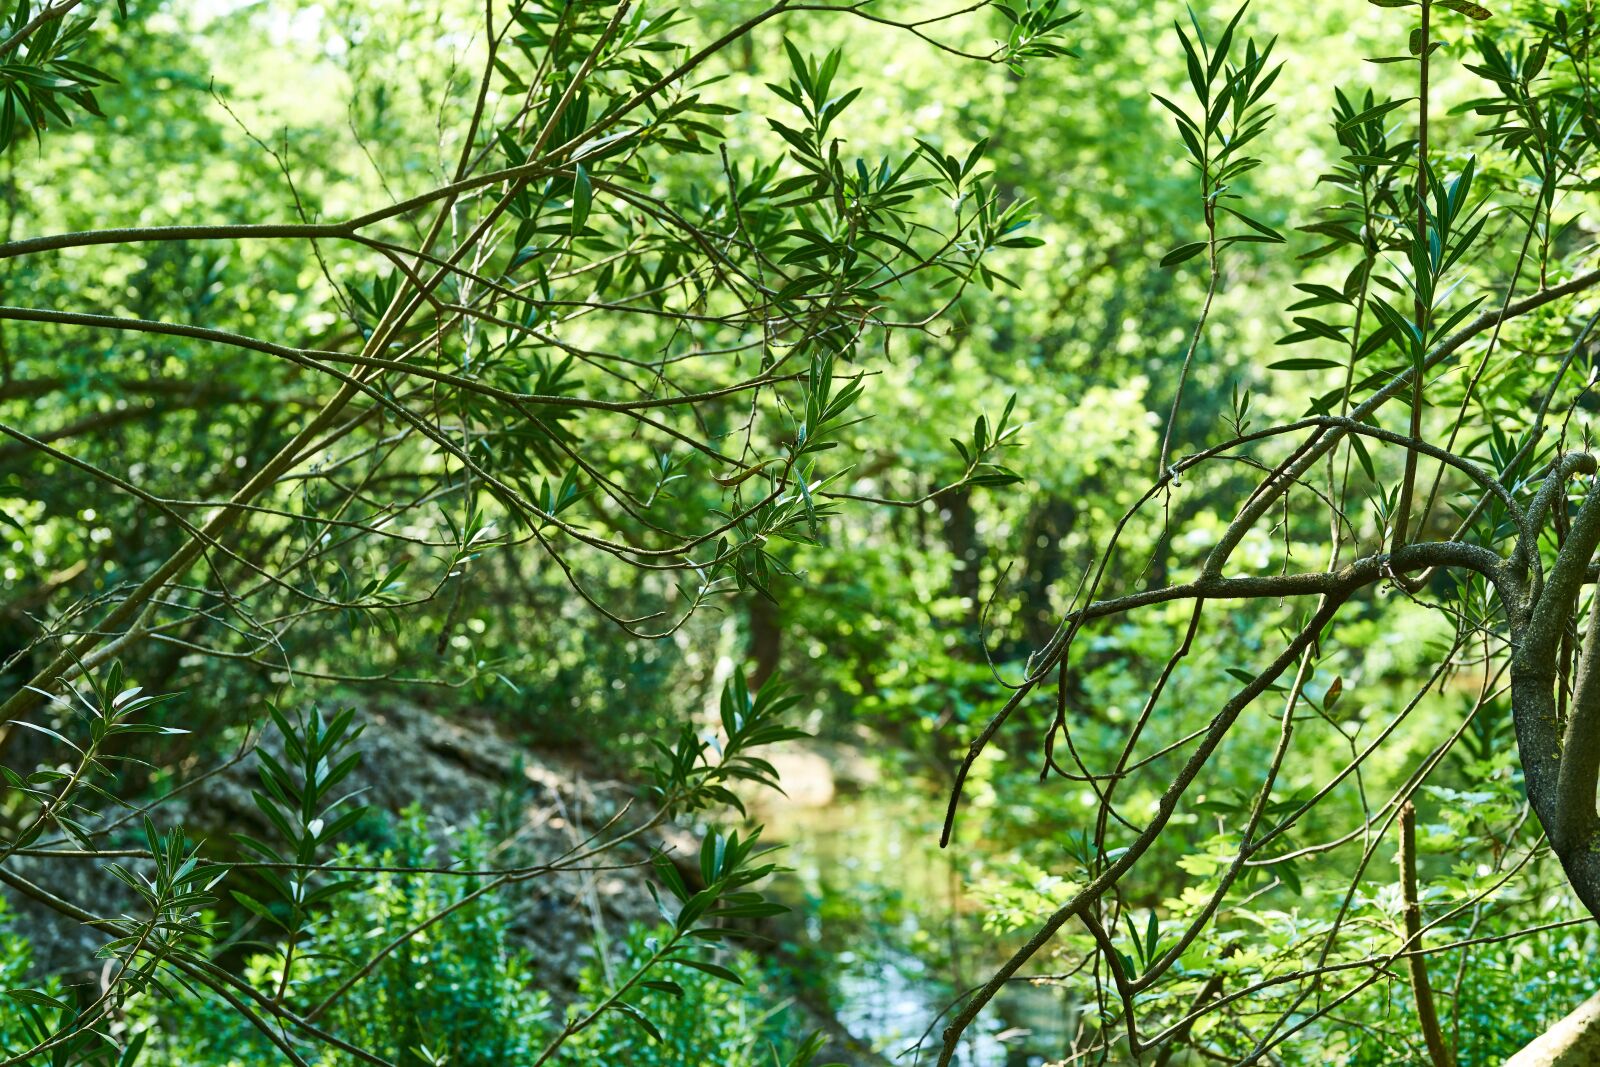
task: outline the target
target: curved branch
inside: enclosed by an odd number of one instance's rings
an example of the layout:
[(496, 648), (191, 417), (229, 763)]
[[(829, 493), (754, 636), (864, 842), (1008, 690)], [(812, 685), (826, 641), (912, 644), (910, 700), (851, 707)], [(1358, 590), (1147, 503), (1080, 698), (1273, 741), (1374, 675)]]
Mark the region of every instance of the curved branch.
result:
[[(1461, 567), (1481, 573), (1497, 584), (1509, 582), (1504, 560), (1490, 550), (1471, 544), (1453, 541), (1416, 543), (1392, 554), (1376, 554), (1354, 561), (1337, 571), (1231, 578), (1204, 575), (1192, 582), (1145, 591), (1090, 604), (1065, 616), (1060, 629), (1076, 628), (1087, 622), (1155, 604), (1194, 599), (1272, 599), (1315, 595), (1348, 597), (1357, 589), (1391, 575), (1432, 567)], [(948, 846), (966, 778), (973, 764), (1002, 725), (1056, 663), (1063, 645), (1052, 643), (1051, 652), (1018, 688), (972, 742), (956, 773), (940, 838), (941, 847)]]
[[(1552, 461), (1545, 478), (1527, 513), (1527, 526), (1532, 530), (1520, 536), (1512, 558), (1512, 565), (1520, 568), (1531, 564), (1537, 567), (1539, 558), (1537, 538), (1548, 514), (1553, 510), (1556, 500), (1565, 496), (1567, 482), (1578, 473), (1594, 475), (1598, 466), (1594, 455), (1583, 452), (1567, 452)], [(1532, 588), (1532, 597), (1537, 600), (1541, 591), (1536, 583)]]
[(1155, 816), (1121, 857), (1048, 918), (1028, 942), (1008, 959), (955, 1017), (945, 1032), (937, 1067), (950, 1067), (964, 1030), (1022, 966), (1051, 941), (1063, 924), (1086, 913), (1086, 909), (1112, 887), (1144, 854), (1164, 830), (1180, 800), (1244, 709), (1269, 687), (1316, 640), (1350, 594), (1328, 596), (1297, 635), (1269, 666), (1243, 687), (1217, 713), (1199, 746), (1158, 801)]
[[(1311, 444), (1274, 480), (1269, 480), (1229, 525), (1206, 559), (1202, 573), (1219, 575), (1234, 550), (1246, 534), (1282, 494), (1335, 446), (1349, 431), (1334, 427)], [(1426, 371), (1447, 360), (1477, 335), (1505, 321), (1600, 284), (1600, 270), (1594, 270), (1493, 311), (1483, 313), (1437, 345), (1423, 362), (1422, 369)], [(1414, 369), (1407, 368), (1350, 412), (1350, 421), (1359, 422), (1408, 388)]]

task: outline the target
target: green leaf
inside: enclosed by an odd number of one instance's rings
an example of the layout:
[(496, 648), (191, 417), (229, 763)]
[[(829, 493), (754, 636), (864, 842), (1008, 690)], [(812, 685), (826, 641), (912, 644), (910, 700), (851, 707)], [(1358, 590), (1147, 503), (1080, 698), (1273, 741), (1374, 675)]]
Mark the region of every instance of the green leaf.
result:
[(666, 994), (675, 998), (682, 998), (685, 994), (683, 987), (674, 981), (661, 979), (651, 979), (641, 982), (642, 987)]
[(662, 1034), (653, 1021), (635, 1006), (622, 1001), (617, 1001), (608, 1006), (609, 1010), (614, 1010), (628, 1017), (649, 1035), (656, 1042), (662, 1041)]
[(20, 1003), (59, 1010), (70, 1010), (70, 1003), (33, 989), (19, 988), (6, 990), (4, 996)]
[(1457, 12), (1475, 20), (1486, 20), (1492, 17), (1492, 12), (1488, 9), (1469, 0), (1434, 0), (1434, 4)]
[(1176, 265), (1194, 257), (1205, 251), (1208, 247), (1206, 242), (1192, 242), (1178, 247), (1168, 252), (1159, 263), (1163, 267)]
[(1269, 365), (1269, 369), (1282, 370), (1313, 370), (1337, 368), (1345, 367), (1343, 363), (1329, 359), (1309, 357), (1280, 360)]
[(744, 985), (743, 980), (738, 974), (727, 968), (707, 961), (690, 958), (683, 958), (673, 961), (735, 985)]
[(575, 235), (581, 232), (590, 214), (592, 203), (592, 187), (588, 172), (580, 162), (576, 167), (571, 214), (572, 230)]
[(1416, 98), (1407, 97), (1388, 101), (1366, 109), (1339, 124), (1337, 129), (1341, 131), (1347, 130), (1373, 121), (1410, 102)]

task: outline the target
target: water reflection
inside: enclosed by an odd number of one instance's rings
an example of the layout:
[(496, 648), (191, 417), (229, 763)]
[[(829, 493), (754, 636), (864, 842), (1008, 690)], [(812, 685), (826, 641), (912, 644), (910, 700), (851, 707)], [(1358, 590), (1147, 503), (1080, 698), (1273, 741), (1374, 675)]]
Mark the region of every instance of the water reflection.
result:
[[(980, 983), (1004, 958), (1004, 947), (982, 931), (980, 910), (963, 893), (959, 854), (938, 849), (933, 806), (868, 795), (836, 797), (824, 807), (783, 805), (763, 811), (768, 837), (786, 845), (785, 863), (795, 869), (773, 885), (773, 894), (796, 908), (797, 922), (790, 933), (803, 969), (820, 982), (837, 1018), (850, 1033), (896, 1064), (917, 1067), (935, 1062), (938, 1034), (947, 1020), (939, 1017), (959, 991)], [(960, 1067), (1037, 1067), (1064, 1058), (1078, 1024), (1079, 1010), (1061, 989), (1019, 983), (1001, 994), (970, 1031)]]

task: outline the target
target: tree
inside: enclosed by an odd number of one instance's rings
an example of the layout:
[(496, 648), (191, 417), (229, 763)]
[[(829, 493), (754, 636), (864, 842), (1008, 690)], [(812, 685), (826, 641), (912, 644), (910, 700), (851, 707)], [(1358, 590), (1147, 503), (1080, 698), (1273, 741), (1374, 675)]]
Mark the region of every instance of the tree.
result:
[[(1297, 329), (1283, 341), (1311, 354), (1279, 361), (1278, 369), (1310, 376), (1312, 399), (1304, 417), (1252, 430), (1249, 393), (1236, 394), (1229, 439), (1172, 461), (1118, 526), (1118, 535), (1153, 501), (1179, 530), (1187, 509), (1180, 489), (1217, 461), (1243, 462), (1262, 473), (1199, 558), (1162, 563), (1186, 579), (1097, 598), (1118, 557), (1115, 537), (1082, 579), (1073, 609), (1028, 661), (1026, 674), (972, 742), (956, 778), (944, 831), (950, 839), (966, 774), (1015, 714), (1056, 679), (1055, 711), (1044, 736), (1043, 775), (1089, 784), (1098, 808), (1074, 890), (946, 1028), (939, 1063), (950, 1064), (972, 1019), (1067, 923), (1080, 923), (1094, 944), (1094, 989), (1103, 998), (1104, 1047), (1124, 1039), (1132, 1055), (1169, 1050), (1229, 1003), (1249, 997), (1263, 1023), (1227, 1035), (1213, 1054), (1252, 1063), (1382, 979), (1380, 970), (1337, 986), (1343, 972), (1410, 960), (1421, 1027), (1436, 1065), (1450, 1057), (1427, 995), (1424, 933), (1416, 918), (1416, 854), (1400, 850), (1413, 920), (1388, 954), (1352, 962), (1336, 946), (1372, 856), (1475, 716), (1492, 717), (1507, 675), (1523, 786), (1554, 853), (1586, 909), (1600, 915), (1596, 843), (1596, 628), (1600, 613), (1585, 597), (1600, 536), (1600, 507), (1592, 491), (1573, 501), (1574, 485), (1596, 472), (1596, 458), (1569, 442), (1569, 425), (1589, 387), (1568, 374), (1588, 357), (1598, 272), (1581, 267), (1591, 250), (1570, 212), (1584, 202), (1597, 132), (1588, 64), (1594, 25), (1556, 6), (1538, 6), (1525, 21), (1474, 30), (1472, 71), (1491, 91), (1460, 110), (1486, 119), (1484, 128), (1460, 131), (1447, 154), (1429, 129), (1430, 65), (1442, 16), (1484, 22), (1491, 14), (1475, 3), (1373, 0), (1417, 15), (1405, 54), (1377, 60), (1415, 68), (1417, 95), (1396, 100), (1340, 91), (1334, 129), (1342, 158), (1317, 181), (1336, 197), (1307, 230), (1325, 240), (1309, 257), (1324, 264), (1298, 282)], [(1204, 26), (1178, 27), (1194, 100), (1184, 105), (1165, 99), (1198, 173), (1206, 239), (1172, 251), (1169, 266), (1205, 252), (1214, 293), (1220, 256), (1230, 241), (1280, 241), (1278, 233), (1238, 211), (1243, 176), (1260, 162), (1237, 151), (1267, 127), (1272, 48), (1238, 38), (1243, 10), (1209, 40)], [(1332, 717), (1343, 680), (1312, 683), (1340, 613), (1381, 589), (1444, 614), (1455, 631), (1420, 694), (1359, 750)], [(1279, 738), (1250, 798), (1209, 805), (1227, 824), (1206, 885), (1172, 931), (1152, 909), (1142, 930), (1130, 911), (1146, 858), (1247, 710), (1270, 691), (1283, 700)], [(1069, 697), (1075, 647), (1090, 625), (1172, 602), (1188, 605), (1171, 653), (1108, 772), (1089, 769), (1074, 746)], [(1230, 967), (1215, 922), (1254, 865), (1293, 885), (1293, 862), (1353, 840), (1365, 848), (1336, 915), (1295, 947), (1314, 961), (1228, 990)], [(1142, 757), (1139, 745), (1179, 665), (1204, 637), (1207, 618), (1238, 603), (1290, 602), (1289, 629), (1201, 728)], [(1287, 835), (1370, 759), (1430, 689), (1464, 668), (1483, 676), (1465, 719), (1364, 823), (1332, 843), (1291, 849)], [(1305, 709), (1351, 743), (1351, 757), (1315, 787), (1285, 798), (1274, 793)], [(1180, 759), (1176, 769), (1148, 771), (1166, 782), (1146, 819), (1123, 814), (1114, 802), (1120, 785), (1167, 754)], [(1274, 514), (1281, 543), (1260, 575), (1236, 575), (1238, 549)], [(1468, 885), (1430, 926), (1474, 908), (1508, 878), (1498, 865), (1481, 885)], [(1415, 102), (1418, 136), (1395, 139), (1394, 117)], [(1394, 399), (1410, 404), (1403, 430), (1380, 423)], [(1373, 503), (1369, 520), (1359, 523), (1348, 507), (1364, 491)], [(1258, 461), (1252, 449), (1288, 439), (1281, 456)], [(1306, 570), (1291, 557), (1312, 550), (1325, 565)], [(1162, 1021), (1142, 1029), (1141, 998)], [(1398, 479), (1383, 460), (1385, 449), (1402, 457)]]
[[(839, 84), (840, 52), (809, 56), (785, 39), (788, 75), (752, 108), (719, 85), (750, 33), (798, 14), (886, 22), (930, 43), (947, 17), (1002, 19), (1003, 39), (966, 61), (1010, 66), (1063, 53), (1056, 3), (984, 3), (929, 21), (886, 19), (866, 4), (774, 4), (712, 31), (655, 5), (577, 0), (447, 10), (410, 82), (389, 84), (371, 47), (346, 57), (356, 99), (349, 145), (256, 134), (221, 85), (174, 102), (142, 93), (114, 103), (113, 76), (93, 64), (97, 30), (73, 0), (41, 7), (19, 0), (9, 25), (0, 141), (13, 155), (111, 107), (92, 136), (103, 159), (127, 145), (164, 188), (214, 138), (202, 176), (240, 167), (242, 183), (198, 183), (200, 206), (110, 200), (88, 228), (47, 232), (16, 193), (31, 164), (15, 163), (6, 263), (4, 433), (26, 476), (4, 485), (14, 564), (39, 577), (11, 606), (0, 754), (35, 759), (23, 736), (48, 746), (38, 771), (6, 770), (9, 837), (0, 849), (0, 882), (104, 934), (116, 965), (105, 993), (85, 1006), (36, 990), (15, 993), (34, 1021), (8, 1063), (57, 1049), (114, 1060), (136, 1056), (104, 1024), (132, 995), (169, 984), (225, 1002), (293, 1063), (317, 1044), (369, 1063), (385, 1059), (324, 1026), (323, 1015), (412, 937), (493, 889), (588, 864), (682, 812), (737, 803), (729, 783), (774, 781), (753, 748), (795, 736), (781, 689), (729, 681), (716, 748), (689, 727), (660, 748), (650, 811), (549, 864), (499, 871), (351, 968), (313, 1002), (298, 1001), (316, 926), (347, 883), (329, 877), (328, 852), (362, 812), (335, 790), (354, 768), (352, 713), (280, 710), (249, 685), (242, 716), (221, 685), (160, 708), (177, 678), (205, 682), (204, 662), (251, 668), (267, 688), (295, 681), (486, 686), (512, 681), (458, 632), (462, 602), (537, 556), (578, 603), (632, 637), (668, 638), (707, 601), (740, 589), (767, 595), (785, 571), (771, 544), (814, 541), (844, 498), (835, 449), (890, 338), (923, 331), (971, 285), (994, 286), (993, 253), (1030, 244), (1026, 202), (998, 193), (982, 168), (982, 143), (956, 155), (913, 140), (882, 157), (853, 158), (843, 138), (858, 89)], [(272, 894), (234, 902), (277, 933), (277, 976), (266, 989), (215, 965), (214, 929), (202, 918), (235, 863), (209, 860), (146, 809), (116, 817), (116, 768), (187, 732), (240, 723), (277, 737), (259, 752), (259, 805), (275, 837), (238, 841)], [(710, 832), (694, 885), (659, 863), (672, 935), (550, 1038), (538, 1064), (611, 1011), (654, 1027), (626, 997), (666, 964), (725, 974), (696, 947), (772, 907), (747, 887), (772, 871), (754, 836)], [(6, 860), (103, 856), (107, 833), (143, 821), (136, 863), (111, 869), (140, 902), (133, 914), (105, 916), (6, 868)], [(139, 67), (142, 46), (182, 47), (139, 24), (154, 8), (124, 7), (102, 46), (141, 86), (162, 78)], [(1016, 480), (997, 460), (1009, 436), (1003, 420), (966, 451), (951, 490)], [(340, 10), (346, 42), (397, 32), (355, 7)], [(149, 114), (199, 125), (200, 137), (164, 142)], [(211, 435), (208, 411), (249, 410)]]
[[(0, 45), (8, 213), (0, 374), (5, 663), (0, 751), (8, 765), (0, 882), (104, 933), (115, 967), (103, 997), (18, 989), (23, 1031), (0, 1030), (14, 1059), (54, 1050), (114, 1062), (139, 1050), (105, 1021), (164, 981), (203, 1019), (228, 1019), (267, 1055), (388, 1059), (336, 1022), (418, 937), (510, 890), (648, 840), (664, 819), (736, 804), (735, 782), (772, 782), (758, 748), (794, 734), (797, 705), (778, 687), (717, 678), (719, 749), (680, 721), (636, 727), (637, 692), (673, 688), (669, 639), (694, 644), (708, 607), (744, 606), (760, 675), (803, 657), (809, 685), (954, 778), (944, 841), (958, 851), (967, 783), (982, 780), (1048, 877), (1009, 879), (1031, 935), (944, 1030), (942, 1062), (1008, 981), (1052, 980), (1094, 1005), (1074, 1055), (1269, 1059), (1298, 1034), (1356, 1062), (1477, 1062), (1459, 1034), (1474, 999), (1536, 936), (1575, 928), (1564, 884), (1596, 906), (1595, 554), (1600, 538), (1587, 438), (1596, 282), (1588, 224), (1596, 139), (1590, 4), (1385, 0), (1371, 13), (1392, 43), (1370, 68), (1339, 68), (1320, 142), (1285, 149), (1279, 110), (1328, 77), (1253, 36), (1257, 17), (1337, 18), (1324, 9), (1191, 14), (1168, 41), (1188, 87), (1166, 85), (1163, 49), (1134, 44), (1150, 5), (1116, 0), (1079, 16), (1046, 0), (999, 0), (934, 14), (884, 3), (697, 5), (692, 15), (598, 0), (469, 8), (344, 0), (319, 6), (321, 53), (292, 71), (315, 118), (255, 105), (251, 12), (178, 33), (138, 0), (114, 19), (19, 3)], [(417, 686), (462, 691), (539, 731), (615, 732), (650, 755), (647, 803), (574, 854), (473, 873), (392, 866), (348, 841), (360, 809), (341, 797), (358, 717), (311, 707), (306, 695)], [(722, 981), (730, 959), (702, 947), (774, 907), (751, 888), (772, 866), (746, 830), (709, 829), (697, 863), (658, 866), (666, 934), (584, 989), (531, 1056), (569, 1057), (613, 1021), (653, 1034), (641, 991), (701, 1003), (690, 974)], [(198, 851), (134, 795), (138, 765), (218, 756), (182, 730), (253, 737), (265, 834)], [(850, 60), (888, 32), (935, 57), (939, 78), (893, 123), (863, 117), (890, 70), (857, 88)], [(325, 938), (367, 903), (341, 876), (429, 878), (423, 913), (384, 914), (388, 941), (330, 965)], [(20, 874), (19, 862), (66, 864), (115, 852), (133, 911), (110, 916)], [(1017, 68), (1083, 43), (1061, 76), (1137, 88), (1103, 110)], [(205, 917), (217, 911), (271, 932), (254, 966), (229, 969)], [(1009, 458), (1032, 411), (1061, 444), (1028, 466)], [(1252, 345), (1286, 303), (1293, 325), (1279, 359)], [(1385, 1032), (1353, 1018), (1382, 998), (1416, 1020)], [(797, 655), (785, 628), (825, 638), (828, 656)], [(929, 686), (894, 684), (889, 659), (910, 659)], [(1267, 180), (1320, 158), (1298, 191)], [(1155, 131), (1168, 123), (1181, 166), (1165, 167)], [(1468, 965), (1501, 945), (1505, 967)], [(1060, 789), (1020, 793), (1034, 772)]]

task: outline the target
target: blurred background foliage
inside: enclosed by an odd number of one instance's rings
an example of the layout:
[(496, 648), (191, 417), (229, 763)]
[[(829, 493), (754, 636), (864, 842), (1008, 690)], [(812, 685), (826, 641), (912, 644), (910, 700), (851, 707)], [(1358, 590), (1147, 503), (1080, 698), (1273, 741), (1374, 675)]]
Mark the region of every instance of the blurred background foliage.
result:
[[(926, 333), (891, 337), (869, 362), (859, 421), (842, 432), (849, 493), (914, 501), (962, 477), (960, 450), (1010, 410), (1012, 485), (968, 485), (908, 508), (842, 501), (816, 544), (773, 543), (772, 556), (796, 575), (716, 600), (666, 639), (634, 641), (576, 599), (553, 561), (525, 548), (491, 549), (468, 562), (454, 591), (402, 612), (326, 613), (251, 656), (202, 655), (218, 635), (203, 621), (128, 664), (148, 690), (182, 694), (158, 713), (194, 732), (149, 751), (158, 792), (238, 738), (262, 701), (358, 705), (397, 694), (466, 720), (488, 717), (524, 745), (626, 776), (683, 722), (706, 722), (731, 675), (783, 676), (797, 689), (836, 790), (827, 812), (774, 802), (763, 817), (797, 869), (781, 884), (798, 913), (740, 991), (707, 980), (662, 1008), (666, 1042), (644, 1042), (623, 1019), (567, 1050), (572, 1063), (751, 1063), (800, 1031), (774, 1005), (796, 995), (825, 1006), (866, 1041), (895, 1054), (1081, 878), (1087, 786), (1037, 783), (1046, 710), (1033, 710), (978, 763), (954, 848), (932, 848), (955, 761), (1030, 652), (1047, 638), (1121, 516), (1156, 475), (1161, 430), (1207, 281), (1201, 260), (1159, 268), (1168, 250), (1204, 236), (1194, 177), (1156, 93), (1182, 95), (1181, 3), (1106, 0), (1088, 5), (1064, 36), (1077, 57), (1018, 72), (959, 61), (892, 28), (810, 14), (762, 26), (712, 63), (703, 97), (734, 112), (707, 117), (735, 159), (785, 150), (766, 117), (784, 114), (785, 38), (807, 55), (842, 48), (838, 84), (863, 89), (834, 132), (860, 157), (902, 156), (917, 137), (960, 159), (980, 141), (1002, 197), (1033, 200), (1035, 247), (1008, 248)], [(206, 221), (345, 217), (440, 184), (473, 99), (482, 12), (458, 0), (128, 0), (125, 12), (100, 11), (77, 57), (107, 77), (69, 127), (19, 132), (3, 163), (5, 236)], [(1362, 61), (1403, 47), (1389, 13), (1360, 0), (1283, 0), (1250, 10), (1247, 26), (1286, 65), (1245, 191), (1252, 215), (1288, 241), (1232, 247), (1173, 433), (1176, 455), (1222, 440), (1243, 394), (1258, 425), (1296, 418), (1339, 374), (1281, 368), (1295, 281), (1342, 280), (1349, 263), (1303, 262), (1339, 149), (1333, 90), (1407, 95), (1398, 69)], [(292, 365), (201, 342), (9, 323), (0, 332), (0, 417), (165, 497), (210, 499), (261, 463), (322, 399)], [(274, 241), (175, 242), (0, 261), (6, 303), (189, 322), (318, 349), (348, 342), (376, 276), (369, 250), (319, 242), (320, 262)], [(16, 443), (0, 444), (0, 641), (21, 651), (43, 617), (123, 588), (172, 552), (180, 534), (161, 516)], [(491, 897), (420, 948), (429, 959), (379, 973), (337, 1023), (411, 1056), (403, 1027), (450, 1064), (523, 1062), (554, 1020)], [(1290, 807), (1364, 745), (1429, 673), (1455, 629), (1427, 605), (1374, 597), (1340, 618), (1306, 691), (1314, 698), (1272, 803)], [(1571, 926), (1440, 955), (1434, 973), (1460, 1064), (1494, 1064), (1591, 992), (1592, 934)], [(1492, 884), (1526, 819), (1502, 699), (1482, 710), (1421, 795), (1423, 861), (1433, 908)], [(1343, 904), (1359, 848), (1253, 869), (1213, 936), (1192, 947), (1159, 1004), (1187, 1005), (1211, 972), (1252, 977), (1292, 963)], [(1195, 809), (1181, 812), (1124, 910), (1172, 928), (1202, 907), (1204, 881), (1232, 852), (1215, 816), (1246, 806), (1279, 728), (1270, 708), (1243, 718)], [(1085, 642), (1073, 684), (1074, 740), (1087, 764), (1108, 765), (1190, 613), (1174, 604), (1099, 628)], [(1339, 838), (1454, 730), (1479, 693), (1466, 673), (1424, 698), (1404, 729), (1295, 831), (1280, 851)], [(1199, 729), (1290, 615), (1271, 602), (1220, 615), (1174, 676), (1171, 708), (1148, 728), (1151, 751)], [(1055, 1062), (1100, 1032), (1095, 967), (1021, 993), (967, 1052), (972, 1065)], [(1423, 1063), (1398, 973), (1278, 1048), (1278, 1063)], [(1580, 915), (1554, 863), (1538, 862), (1434, 935), (1444, 940), (1508, 933)], [(267, 1062), (220, 1033), (214, 1005), (182, 1002), (145, 1008), (158, 1063)], [(1183, 480), (1172, 528), (1201, 546), (1227, 521), (1257, 472), (1217, 465)], [(1358, 960), (1392, 942), (1401, 918), (1391, 854), (1384, 851), (1360, 879), (1341, 953)], [(1148, 520), (1122, 533), (1122, 560), (1103, 596), (1166, 583), (1194, 552)], [(602, 554), (586, 554), (584, 579), (622, 617), (658, 611), (668, 585)], [(323, 934), (334, 945), (428, 908), (380, 878), (348, 899)], [(1485, 93), (1464, 21), (1443, 22), (1437, 115)], [(1253, 533), (1240, 558), (1258, 570), (1321, 554), (1326, 528), (1292, 523)], [(1291, 1011), (1292, 985), (1206, 1020), (1196, 1032), (1228, 1055), (1248, 1046), (1256, 1019)], [(677, 156), (651, 174), (664, 201), (694, 206), (721, 180), (719, 154)], [(320, 588), (357, 587), (400, 563), (356, 545), (323, 561)], [(742, 1), (685, 0), (681, 37), (711, 40), (751, 11)], [(589, 436), (587, 453), (608, 470), (637, 472), (653, 460), (622, 425)], [(1491, 32), (1510, 42), (1555, 7), (1587, 13), (1588, 4), (1500, 0)], [(1434, 150), (1448, 171), (1481, 147), (1472, 122), (1438, 120)], [(981, 52), (1000, 32), (994, 13), (940, 24), (939, 41)], [(1513, 368), (1493, 375), (1487, 410), (1515, 421), (1526, 394)], [(685, 516), (721, 506), (709, 479), (687, 478), (670, 489)], [(28, 929), (0, 934), (0, 986), (21, 982)], [(1059, 938), (1047, 970), (1067, 974), (1094, 951), (1087, 934)], [(1164, 785), (1158, 766), (1122, 792), (1128, 812), (1147, 809)], [(1521, 339), (1536, 364), (1566, 343), (1555, 320)], [(649, 361), (660, 338), (642, 328), (606, 342)], [(896, 300), (930, 312), (944, 297), (918, 276)], [(1473, 265), (1486, 278), (1506, 275), (1515, 247)], [(7, 692), (40, 664), (26, 651), (7, 672)], [(610, 950), (621, 960), (643, 952), (643, 929)], [(300, 492), (309, 510), (327, 486), (308, 478)], [(425, 896), (458, 891), (426, 880), (407, 890)], [(1207, 26), (1232, 14), (1198, 5)]]

